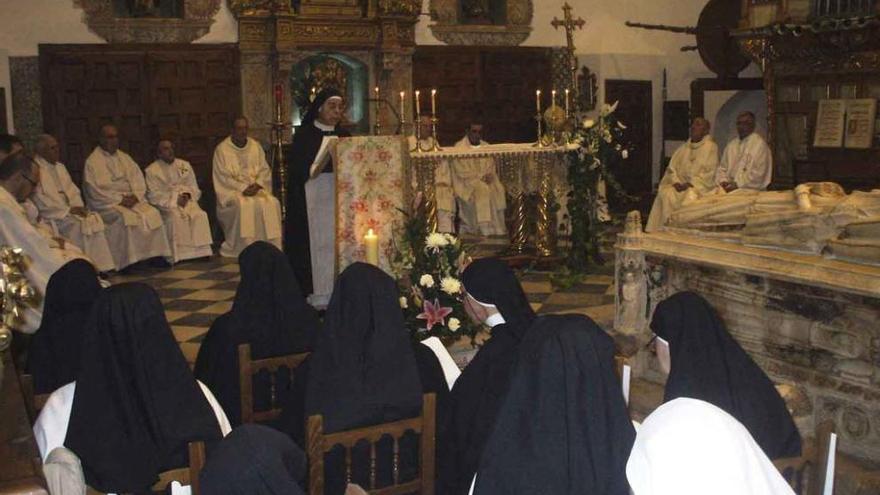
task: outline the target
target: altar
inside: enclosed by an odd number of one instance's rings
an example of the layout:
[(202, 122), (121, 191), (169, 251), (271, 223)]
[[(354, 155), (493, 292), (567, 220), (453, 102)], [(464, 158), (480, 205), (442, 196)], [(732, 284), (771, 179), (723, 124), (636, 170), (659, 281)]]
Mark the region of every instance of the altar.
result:
[(413, 186), (416, 191), (422, 193), (427, 202), (430, 225), (436, 229), (438, 225), (438, 188), (451, 186), (446, 179), (454, 174), (456, 166), (463, 160), (487, 158), (494, 162), (495, 171), (506, 192), (507, 204), (505, 219), (510, 245), (508, 250), (509, 254), (522, 254), (534, 250), (539, 257), (549, 257), (557, 254), (557, 238), (560, 231), (567, 232), (567, 214), (566, 201), (569, 190), (567, 175), (569, 149), (564, 146), (551, 146), (537, 147), (532, 143), (485, 144), (477, 148), (445, 148), (439, 151), (410, 151), (409, 156), (413, 172)]

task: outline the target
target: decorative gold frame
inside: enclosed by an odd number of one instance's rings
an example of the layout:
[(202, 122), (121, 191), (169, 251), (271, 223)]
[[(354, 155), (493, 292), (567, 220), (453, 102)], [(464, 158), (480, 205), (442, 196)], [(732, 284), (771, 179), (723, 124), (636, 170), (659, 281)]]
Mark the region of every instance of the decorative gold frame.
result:
[(82, 9), (85, 22), (92, 31), (110, 43), (189, 43), (207, 34), (223, 0), (184, 0), (184, 19), (154, 18), (116, 18), (111, 0), (74, 0), (74, 6)]

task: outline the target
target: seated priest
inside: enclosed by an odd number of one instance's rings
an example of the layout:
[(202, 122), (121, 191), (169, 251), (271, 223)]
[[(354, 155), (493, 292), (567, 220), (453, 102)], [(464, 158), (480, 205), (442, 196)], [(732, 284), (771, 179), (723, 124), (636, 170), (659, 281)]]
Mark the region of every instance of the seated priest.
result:
[(313, 305), (320, 307), (327, 306), (332, 291), (335, 272), (334, 260), (336, 245), (335, 223), (336, 219), (334, 164), (332, 160), (332, 146), (338, 138), (351, 135), (341, 126), (345, 116), (345, 101), (341, 93), (335, 88), (323, 88), (311, 103), (304, 115), (291, 143), (291, 156), (290, 173), (288, 177), (287, 218), (285, 229), (285, 248), (292, 267), (305, 294), (311, 294), (310, 299)]
[(755, 132), (755, 114), (747, 111), (742, 113), (737, 117), (736, 124), (738, 137), (730, 141), (725, 148), (716, 175), (715, 180), (720, 192), (730, 193), (738, 189), (765, 191), (771, 180), (772, 174), (772, 154), (765, 140)]
[(192, 166), (188, 161), (176, 157), (172, 141), (166, 139), (159, 141), (157, 148), (157, 159), (146, 168), (147, 200), (160, 211), (164, 220), (169, 243), (172, 251), (172, 263), (195, 258), (210, 257), (212, 240), (207, 213), (197, 204), (201, 195)]
[[(496, 173), (494, 159), (486, 156), (469, 158), (462, 157), (455, 160), (452, 165), (452, 182), (459, 209), (461, 221), (460, 230), (464, 233), (484, 235), (503, 235), (507, 232), (505, 226), (506, 192)], [(482, 140), (483, 125), (473, 122), (468, 128), (466, 136), (455, 144), (455, 149), (475, 151), (488, 144)]]
[(140, 168), (128, 154), (118, 149), (119, 145), (118, 129), (109, 123), (101, 128), (98, 145), (86, 160), (83, 183), (84, 192), (89, 208), (99, 212), (107, 228), (106, 234), (117, 268), (121, 269), (140, 261), (156, 257), (169, 257), (171, 253), (160, 213), (145, 201), (146, 187), (144, 176)]
[(710, 124), (705, 118), (694, 118), (690, 131), (690, 139), (676, 150), (659, 185), (657, 194), (646, 225), (646, 231), (651, 232), (665, 225), (670, 214), (683, 205), (699, 198), (713, 190), (715, 186), (715, 175), (718, 165), (718, 148), (710, 134)]
[(117, 269), (105, 233), (105, 225), (99, 213), (89, 211), (85, 206), (79, 189), (73, 182), (65, 165), (59, 161), (59, 149), (57, 140), (52, 135), (44, 134), (38, 137), (35, 159), (40, 171), (40, 180), (30, 198), (38, 210), (40, 219), (50, 227), (54, 234), (71, 240), (73, 244), (81, 248), (94, 263), (100, 273)]
[(45, 236), (31, 224), (21, 203), (30, 195), (38, 183), (38, 166), (22, 152), (9, 154), (0, 163), (0, 245), (21, 248), (28, 261), (25, 274), (38, 299), (37, 304), (25, 308), (15, 329), (27, 333), (34, 333), (41, 324), (44, 299), (49, 278), (69, 260), (63, 248), (64, 240), (60, 239), (54, 242)]
[[(456, 212), (454, 195), (452, 187), (452, 180), (449, 161), (444, 159), (436, 162), (434, 172), (435, 199), (437, 210), (438, 231), (452, 234), (455, 230), (454, 220)], [(430, 116), (422, 115), (418, 121), (420, 137), (419, 148), (423, 151), (429, 151), (433, 150), (435, 142), (431, 136), (432, 124)], [(418, 153), (416, 135), (409, 135), (407, 141), (410, 153)], [(417, 174), (412, 173), (412, 182), (414, 190), (419, 190)]]
[(263, 150), (258, 140), (248, 137), (249, 123), (245, 117), (238, 117), (233, 121), (232, 134), (215, 147), (213, 159), (213, 179), (217, 202), (217, 215), (225, 237), (219, 253), (225, 257), (237, 257), (244, 248), (258, 240), (265, 240), (281, 249), (282, 235), (280, 202), (272, 194), (272, 174)]

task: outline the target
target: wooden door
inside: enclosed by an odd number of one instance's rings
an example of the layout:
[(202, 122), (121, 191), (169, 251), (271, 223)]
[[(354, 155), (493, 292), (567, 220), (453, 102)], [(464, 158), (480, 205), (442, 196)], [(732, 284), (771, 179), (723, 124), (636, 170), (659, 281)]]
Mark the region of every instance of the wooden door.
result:
[[(534, 141), (537, 134), (534, 119), (534, 91), (539, 88), (549, 90), (547, 75), (552, 73), (550, 48), (522, 48), (443, 46), (418, 46), (413, 59), (413, 83), (415, 89), (427, 90), (438, 88), (439, 140), (446, 147), (464, 137), (466, 126), (472, 122), (484, 123), (484, 139), (493, 143)], [(423, 104), (429, 101), (423, 97)]]
[(40, 60), (44, 129), (59, 139), (62, 159), (76, 182), (80, 184), (85, 160), (97, 144), (97, 133), (104, 123), (114, 123), (119, 127), (121, 149), (129, 153), (142, 168), (154, 161), (156, 143), (161, 136), (174, 139), (178, 156), (191, 162), (203, 193), (202, 205), (213, 219), (215, 209), (211, 169), (212, 149), (228, 131), (231, 120), (241, 110), (238, 53), (235, 45), (194, 45), (125, 44), (119, 45), (40, 45)]
[[(618, 80), (605, 80), (605, 102), (610, 103), (618, 102), (616, 113), (619, 120), (627, 126), (624, 135), (624, 145), (629, 151), (629, 158), (623, 161), (612, 171), (626, 192), (638, 198), (640, 210), (644, 203), (649, 203), (652, 190), (652, 81)], [(611, 207), (623, 206), (612, 200)]]

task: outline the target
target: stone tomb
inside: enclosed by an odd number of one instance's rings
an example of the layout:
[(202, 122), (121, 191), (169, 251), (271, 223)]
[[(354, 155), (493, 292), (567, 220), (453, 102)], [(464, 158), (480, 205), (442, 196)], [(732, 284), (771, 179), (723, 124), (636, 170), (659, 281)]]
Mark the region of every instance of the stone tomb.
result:
[(663, 231), (650, 234), (642, 233), (640, 217), (631, 212), (625, 232), (619, 235), (616, 251), (615, 279), (617, 283), (615, 333), (626, 349), (639, 350), (634, 360), (635, 376), (662, 384), (662, 379), (643, 344), (650, 338), (649, 319), (658, 302), (678, 291), (691, 290), (703, 295), (716, 308), (729, 331), (776, 383), (783, 385), (801, 400), (789, 401), (804, 436), (812, 436), (814, 425), (828, 417), (834, 420), (839, 437), (839, 451), (880, 464), (880, 267), (830, 259), (818, 255), (747, 246), (694, 231)]

